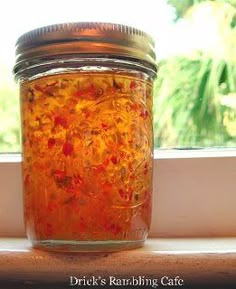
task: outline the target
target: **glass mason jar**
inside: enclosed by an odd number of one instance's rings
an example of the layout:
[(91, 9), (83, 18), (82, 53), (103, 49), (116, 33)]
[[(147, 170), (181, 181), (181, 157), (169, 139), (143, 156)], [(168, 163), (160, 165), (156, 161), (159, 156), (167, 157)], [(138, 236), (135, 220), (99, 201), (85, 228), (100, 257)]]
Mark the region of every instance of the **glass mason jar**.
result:
[(150, 225), (151, 214), (153, 139), (152, 118), (152, 95), (153, 81), (156, 75), (154, 44), (150, 36), (139, 30), (128, 26), (105, 23), (69, 23), (43, 27), (27, 33), (19, 38), (16, 45), (16, 63), (14, 69), (14, 74), (20, 85), (21, 120), (22, 128), (22, 163), (25, 224), (27, 235), (34, 247), (50, 250), (67, 251), (87, 251), (120, 250), (140, 247), (146, 239)]

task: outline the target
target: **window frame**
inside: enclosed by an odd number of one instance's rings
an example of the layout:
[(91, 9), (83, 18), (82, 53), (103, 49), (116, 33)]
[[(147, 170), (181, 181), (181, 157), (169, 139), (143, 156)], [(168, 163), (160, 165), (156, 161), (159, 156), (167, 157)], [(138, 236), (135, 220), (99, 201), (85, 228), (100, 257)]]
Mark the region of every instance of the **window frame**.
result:
[[(153, 202), (152, 223), (150, 233), (150, 237), (209, 237), (236, 236), (236, 212), (235, 208), (236, 200), (236, 149), (203, 149), (199, 150), (155, 150), (154, 157), (153, 198)], [(21, 237), (25, 236), (23, 220), (23, 216), (21, 172), (21, 154), (0, 154), (0, 182), (1, 186), (0, 203), (0, 236), (5, 237)]]

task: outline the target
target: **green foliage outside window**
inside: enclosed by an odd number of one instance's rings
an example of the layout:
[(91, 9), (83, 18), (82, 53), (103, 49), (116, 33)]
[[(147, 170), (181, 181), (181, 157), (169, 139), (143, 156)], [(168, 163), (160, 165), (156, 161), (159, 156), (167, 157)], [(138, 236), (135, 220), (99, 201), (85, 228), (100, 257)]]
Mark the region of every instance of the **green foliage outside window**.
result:
[(236, 2), (234, 1), (180, 1), (170, 0), (169, 2), (175, 5), (177, 9), (177, 15), (187, 17), (184, 19), (190, 23), (195, 14), (199, 14), (199, 10), (207, 8), (213, 15), (217, 24), (219, 35), (217, 35), (220, 41), (219, 45), (210, 50), (206, 51), (197, 50), (185, 55), (177, 55), (164, 60), (159, 63), (159, 73), (156, 85), (156, 91), (154, 101), (154, 113), (155, 143), (157, 147), (229, 147), (236, 146), (236, 47), (236, 29), (235, 25), (236, 13), (236, 9), (225, 2)]
[[(20, 127), (20, 120), (19, 109), (18, 94), (17, 87), (12, 78), (11, 80), (11, 72), (4, 66), (0, 66), (0, 76), (3, 84), (5, 85), (0, 86), (0, 124), (1, 122), (0, 129), (0, 152), (20, 152), (20, 135), (19, 131)], [(10, 76), (10, 80), (5, 78), (7, 78), (6, 76)]]

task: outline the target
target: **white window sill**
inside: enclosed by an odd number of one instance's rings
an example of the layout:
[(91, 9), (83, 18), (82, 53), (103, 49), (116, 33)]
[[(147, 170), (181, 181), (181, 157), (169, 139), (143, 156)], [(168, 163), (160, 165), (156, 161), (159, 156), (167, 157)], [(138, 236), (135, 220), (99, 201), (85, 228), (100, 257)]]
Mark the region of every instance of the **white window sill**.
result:
[[(236, 284), (236, 238), (212, 238), (198, 239), (194, 238), (186, 239), (181, 238), (177, 239), (149, 239), (143, 248), (128, 251), (109, 253), (54, 253), (37, 250), (31, 248), (29, 243), (26, 239), (18, 238), (2, 238), (0, 241), (0, 285), (4, 284), (6, 288), (43, 288), (38, 286), (56, 284), (56, 288), (69, 288), (69, 276), (75, 276), (82, 278), (92, 276), (106, 278), (110, 276), (114, 276), (118, 278), (129, 278), (132, 276), (142, 276), (146, 278), (152, 278), (160, 280), (164, 276), (168, 276), (171, 278), (178, 276), (184, 280), (184, 284), (183, 288), (189, 288), (189, 286), (200, 286), (195, 288), (203, 288), (202, 286), (216, 286), (224, 285), (224, 289), (231, 285)], [(158, 288), (166, 288), (160, 284)], [(181, 288), (179, 286), (170, 288)], [(18, 287), (9, 287), (14, 285)]]
[[(236, 237), (236, 212), (235, 208), (236, 198), (236, 185), (235, 181), (236, 175), (236, 149), (212, 149), (210, 150), (169, 150), (159, 150), (155, 151), (153, 187), (153, 205), (152, 224), (150, 232), (150, 237)], [(25, 237), (23, 221), (22, 187), (21, 180), (21, 154), (13, 154), (11, 155), (0, 155), (0, 182), (1, 186), (0, 191), (0, 236), (5, 237)]]

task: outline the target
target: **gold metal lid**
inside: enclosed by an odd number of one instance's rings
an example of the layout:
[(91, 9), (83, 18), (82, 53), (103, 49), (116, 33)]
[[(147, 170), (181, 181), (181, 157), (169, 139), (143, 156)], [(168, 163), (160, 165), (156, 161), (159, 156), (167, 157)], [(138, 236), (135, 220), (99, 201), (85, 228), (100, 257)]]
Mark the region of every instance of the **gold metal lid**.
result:
[(80, 22), (76, 23), (70, 23), (58, 24), (42, 27), (31, 31), (21, 36), (16, 43), (16, 64), (14, 69), (15, 73), (19, 70), (18, 68), (21, 64), (37, 58), (48, 58), (56, 56), (71, 55), (104, 55), (109, 57), (128, 58), (143, 62), (152, 67), (155, 72), (156, 70), (156, 57), (154, 49), (154, 41), (148, 34), (138, 29), (125, 25), (108, 23), (86, 22)]

